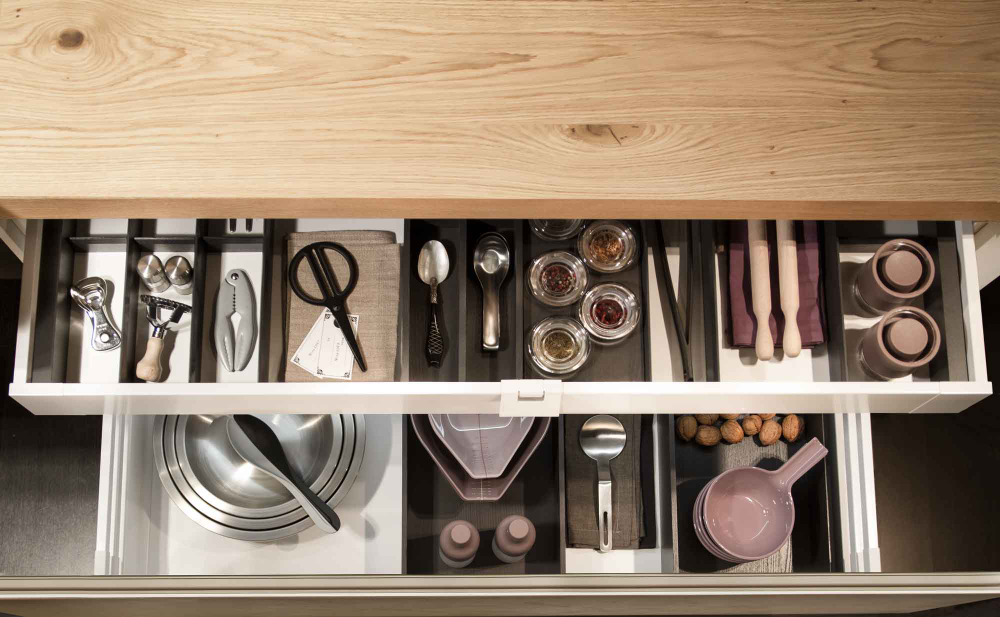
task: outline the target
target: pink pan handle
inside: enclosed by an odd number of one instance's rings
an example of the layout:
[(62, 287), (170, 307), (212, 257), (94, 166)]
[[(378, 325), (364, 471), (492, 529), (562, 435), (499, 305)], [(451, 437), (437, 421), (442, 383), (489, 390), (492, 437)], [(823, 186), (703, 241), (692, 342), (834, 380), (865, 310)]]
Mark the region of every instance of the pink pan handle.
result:
[(779, 469), (775, 473), (773, 481), (786, 490), (790, 490), (792, 484), (828, 454), (827, 448), (820, 443), (815, 437), (806, 444)]

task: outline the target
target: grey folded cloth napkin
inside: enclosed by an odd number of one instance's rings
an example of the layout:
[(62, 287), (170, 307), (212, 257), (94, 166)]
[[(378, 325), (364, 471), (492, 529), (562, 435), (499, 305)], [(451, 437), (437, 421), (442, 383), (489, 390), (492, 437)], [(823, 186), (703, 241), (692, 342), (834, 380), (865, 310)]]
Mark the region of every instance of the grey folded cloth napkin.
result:
[[(301, 248), (314, 242), (325, 241), (337, 242), (351, 252), (357, 262), (359, 273), (357, 285), (346, 301), (348, 312), (359, 316), (357, 338), (368, 367), (367, 372), (362, 372), (355, 362), (351, 381), (393, 381), (396, 364), (400, 265), (400, 252), (394, 233), (385, 231), (332, 231), (324, 232), (290, 233), (287, 237), (285, 260), (286, 278), (288, 263)], [(285, 382), (325, 381), (291, 363), (291, 356), (306, 337), (317, 318), (322, 314), (324, 307), (306, 303), (293, 293), (286, 279), (285, 359)], [(321, 297), (320, 291), (306, 259), (300, 262), (299, 281), (305, 292), (314, 297)], [(328, 251), (329, 261), (342, 288), (351, 277), (347, 263), (339, 254)]]
[[(826, 321), (823, 306), (824, 301), (821, 262), (820, 228), (816, 221), (796, 221), (794, 225), (797, 247), (800, 308), (797, 315), (802, 347), (809, 348), (823, 344), (826, 340)], [(757, 322), (753, 312), (748, 245), (748, 221), (734, 221), (730, 223), (728, 248), (729, 286), (729, 319), (731, 343), (735, 347), (755, 347)], [(784, 329), (785, 317), (781, 309), (776, 248), (776, 227), (774, 222), (767, 222), (767, 235), (770, 259), (772, 310), (768, 325), (776, 348), (780, 348)]]
[[(572, 547), (583, 548), (598, 548), (600, 536), (598, 527), (596, 483), (597, 479), (597, 464), (582, 451), (579, 439), (580, 429), (589, 416), (583, 415), (566, 415), (564, 423), (565, 434), (567, 533), (567, 544)], [(626, 432), (626, 443), (622, 453), (611, 461), (612, 487), (612, 549), (636, 549), (645, 533), (643, 525), (640, 451), (641, 415), (622, 414), (614, 416), (622, 423)]]

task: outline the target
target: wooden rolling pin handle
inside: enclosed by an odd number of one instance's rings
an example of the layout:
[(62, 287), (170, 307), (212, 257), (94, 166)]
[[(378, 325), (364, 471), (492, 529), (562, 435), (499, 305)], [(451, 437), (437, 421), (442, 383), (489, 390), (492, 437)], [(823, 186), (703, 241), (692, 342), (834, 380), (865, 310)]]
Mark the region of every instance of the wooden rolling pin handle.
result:
[(797, 323), (797, 315), (800, 305), (797, 260), (797, 249), (794, 231), (794, 223), (790, 220), (776, 220), (779, 275), (779, 287), (781, 308), (785, 318), (785, 322), (782, 343), (785, 356), (796, 358), (800, 353), (802, 348), (801, 336)]
[(768, 361), (773, 357), (774, 349), (774, 343), (770, 333), (769, 321), (771, 313), (771, 300), (769, 256), (766, 231), (766, 221), (760, 220), (749, 220), (748, 225), (748, 231), (752, 301), (753, 309), (757, 324), (755, 346), (756, 354), (759, 360)]
[(163, 339), (153, 337), (148, 340), (146, 350), (142, 359), (137, 363), (136, 370), (136, 376), (141, 379), (147, 382), (158, 382), (161, 376), (162, 370), (160, 362), (160, 355), (163, 345)]

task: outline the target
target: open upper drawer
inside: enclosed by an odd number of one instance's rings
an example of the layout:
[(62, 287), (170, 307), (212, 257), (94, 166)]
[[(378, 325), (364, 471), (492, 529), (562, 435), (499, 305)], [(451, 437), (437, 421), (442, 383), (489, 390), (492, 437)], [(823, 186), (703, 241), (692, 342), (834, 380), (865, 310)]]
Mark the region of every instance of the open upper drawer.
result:
[[(972, 223), (826, 222), (819, 224), (825, 342), (793, 359), (780, 355), (765, 363), (732, 344), (728, 268), (729, 222), (629, 221), (640, 249), (634, 266), (616, 275), (591, 273), (592, 283), (620, 282), (635, 291), (643, 315), (635, 331), (619, 346), (596, 346), (584, 368), (566, 380), (542, 379), (532, 371), (525, 349), (527, 332), (543, 317), (573, 315), (575, 308), (548, 308), (533, 298), (526, 281), (531, 260), (553, 249), (575, 249), (575, 241), (541, 240), (525, 220), (322, 219), (256, 220), (247, 232), (242, 222), (235, 233), (221, 220), (120, 220), (28, 222), (15, 377), (9, 393), (31, 411), (46, 414), (279, 412), (317, 411), (358, 413), (497, 412), (518, 415), (550, 415), (558, 413), (671, 413), (772, 410), (779, 413), (916, 412), (958, 412), (993, 392), (986, 375)], [(392, 231), (401, 245), (399, 294), (386, 300), (399, 303), (398, 343), (393, 382), (284, 382), (285, 238), (290, 231), (378, 229)], [(877, 382), (857, 368), (858, 335), (879, 320), (851, 313), (852, 273), (888, 238), (913, 238), (928, 248), (936, 265), (935, 281), (919, 301), (942, 330), (942, 347), (932, 364), (905, 378)], [(144, 292), (134, 265), (147, 253), (187, 256), (194, 265), (194, 290), (190, 296), (167, 296), (191, 303), (193, 310), (166, 339), (170, 352), (163, 384), (136, 381), (135, 366), (151, 333), (137, 296)], [(211, 345), (216, 291), (230, 268), (243, 268), (252, 279), (260, 322), (257, 342), (247, 370), (231, 374), (223, 369)], [(500, 350), (485, 353), (479, 343), (483, 299), (472, 265), (477, 238), (490, 231), (502, 234), (511, 250), (511, 269), (500, 291)], [(416, 264), (421, 245), (430, 238), (442, 241), (449, 253), (452, 271), (441, 287), (441, 320), (448, 349), (440, 368), (430, 368), (425, 358), (428, 289), (417, 276)], [(90, 324), (68, 296), (69, 285), (85, 276), (102, 276), (112, 284), (111, 311), (123, 333), (123, 346), (112, 352), (95, 352), (90, 345)]]

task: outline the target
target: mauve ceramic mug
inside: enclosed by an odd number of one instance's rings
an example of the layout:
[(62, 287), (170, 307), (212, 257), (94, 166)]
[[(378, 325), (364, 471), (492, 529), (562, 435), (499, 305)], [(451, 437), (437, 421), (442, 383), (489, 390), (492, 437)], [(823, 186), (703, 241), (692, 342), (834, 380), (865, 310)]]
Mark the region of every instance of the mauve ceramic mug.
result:
[(870, 327), (863, 336), (859, 351), (860, 362), (866, 373), (878, 379), (886, 380), (904, 377), (932, 361), (940, 349), (941, 341), (941, 332), (935, 321), (927, 312), (915, 307), (899, 307), (886, 313), (878, 323)]
[(751, 561), (764, 558), (778, 551), (790, 536), (794, 523), (794, 504), (790, 490), (795, 481), (826, 456), (828, 450), (814, 437), (775, 472), (753, 467), (743, 467), (730, 470), (722, 474), (711, 483), (706, 492), (703, 506), (706, 530), (709, 536), (722, 551), (740, 560)]
[(905, 239), (894, 239), (883, 244), (858, 272), (854, 287), (855, 293), (863, 308), (874, 314), (879, 314), (898, 306), (908, 304), (928, 290), (935, 276), (935, 267), (930, 253), (919, 243)]

